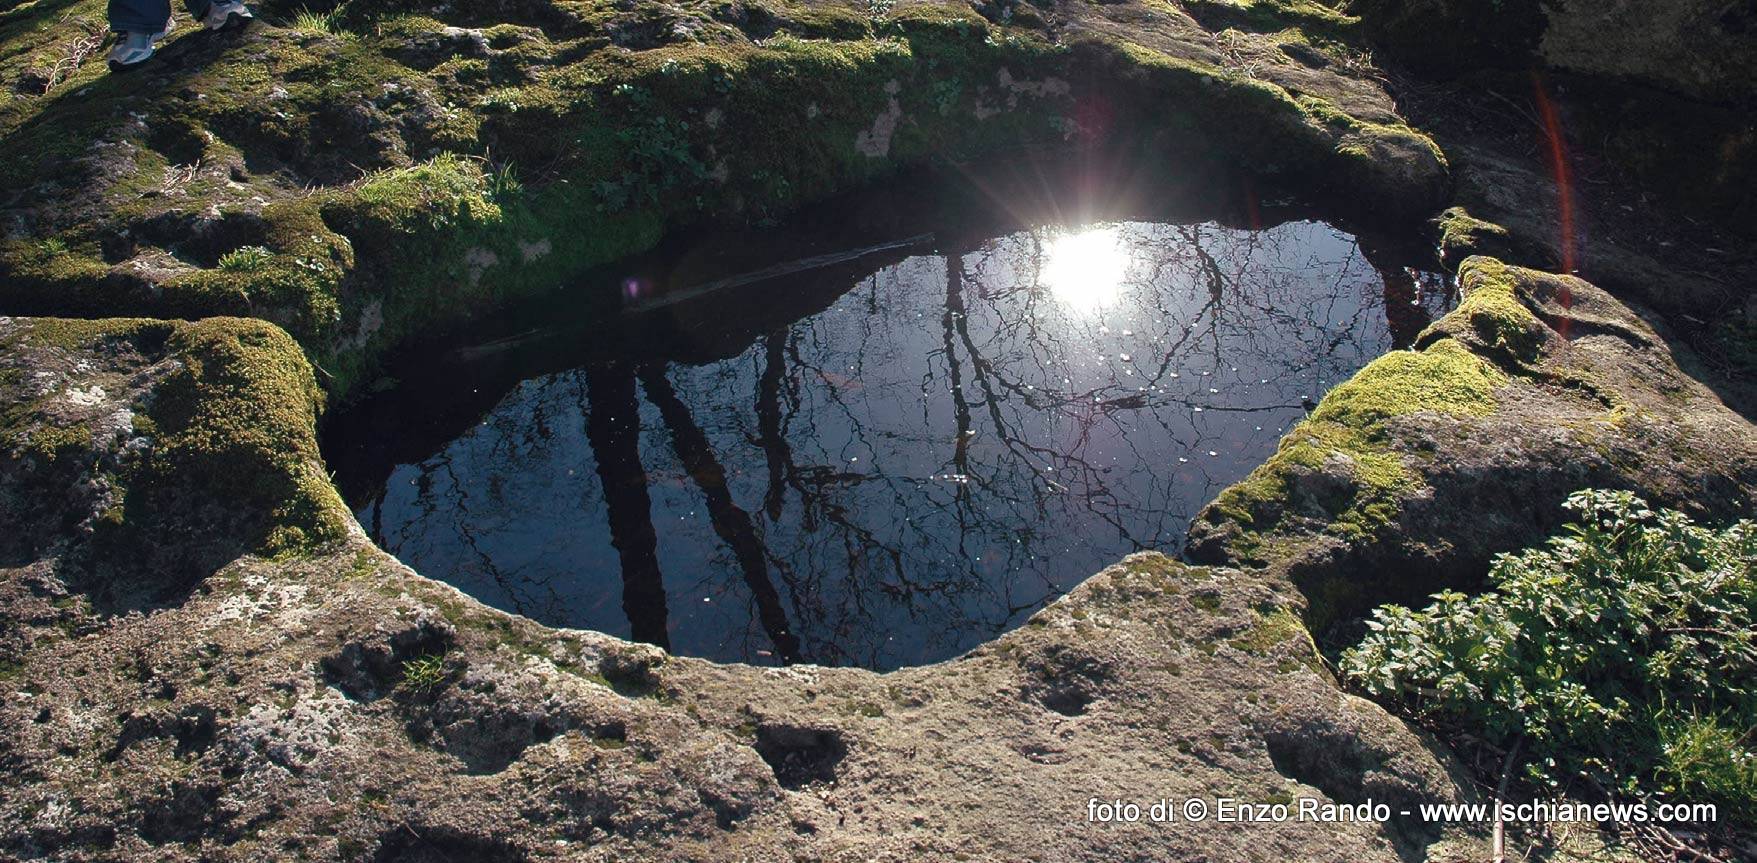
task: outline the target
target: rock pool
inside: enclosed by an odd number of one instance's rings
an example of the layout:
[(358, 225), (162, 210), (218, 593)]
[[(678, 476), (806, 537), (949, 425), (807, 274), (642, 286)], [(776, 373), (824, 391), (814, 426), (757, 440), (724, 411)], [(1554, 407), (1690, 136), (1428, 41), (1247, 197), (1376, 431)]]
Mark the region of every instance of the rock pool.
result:
[[(568, 299), (529, 310), (498, 339), (425, 353), (386, 394), (344, 414), (327, 445), (351, 504), (373, 540), (408, 564), (494, 605), (554, 625), (595, 629), (718, 660), (898, 667), (950, 658), (1018, 624), (1085, 577), (1137, 549), (1177, 553), (1197, 509), (1264, 460), (1315, 400), (1374, 357), (1405, 344), (1451, 301), (1443, 278), (1369, 253), (1345, 230), (1297, 217), (1252, 229), (1205, 221), (1076, 220), (890, 236), (853, 244), (803, 229), (714, 238), (591, 278)], [(601, 304), (594, 326), (566, 325), (582, 296)], [(603, 325), (603, 296), (613, 294), (614, 326)]]

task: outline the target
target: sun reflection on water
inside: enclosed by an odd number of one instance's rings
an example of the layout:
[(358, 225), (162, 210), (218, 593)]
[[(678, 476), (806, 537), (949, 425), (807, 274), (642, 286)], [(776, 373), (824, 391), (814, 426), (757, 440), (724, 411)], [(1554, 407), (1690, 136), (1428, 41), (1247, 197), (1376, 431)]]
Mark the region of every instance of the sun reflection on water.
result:
[(1130, 255), (1117, 226), (1103, 226), (1083, 231), (1054, 237), (1048, 244), (1040, 280), (1060, 303), (1076, 314), (1088, 315), (1112, 306), (1119, 298)]

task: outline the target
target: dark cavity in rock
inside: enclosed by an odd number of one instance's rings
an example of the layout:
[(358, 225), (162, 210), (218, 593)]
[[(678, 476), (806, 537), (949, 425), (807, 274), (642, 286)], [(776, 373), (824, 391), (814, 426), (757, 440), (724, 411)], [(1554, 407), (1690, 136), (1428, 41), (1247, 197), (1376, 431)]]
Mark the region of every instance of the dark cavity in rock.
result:
[(783, 788), (795, 790), (814, 784), (835, 782), (835, 768), (847, 754), (847, 747), (839, 731), (777, 723), (758, 725), (754, 748), (773, 770), (777, 781)]

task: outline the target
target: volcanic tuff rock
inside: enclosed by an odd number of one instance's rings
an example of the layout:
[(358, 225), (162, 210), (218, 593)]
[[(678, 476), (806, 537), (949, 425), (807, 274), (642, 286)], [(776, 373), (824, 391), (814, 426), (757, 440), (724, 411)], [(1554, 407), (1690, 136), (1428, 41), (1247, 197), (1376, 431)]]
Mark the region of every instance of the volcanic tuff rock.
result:
[[(623, 2), (551, 1), (262, 10), (270, 22), (231, 37), (180, 32), (147, 71), (113, 78), (83, 59), (103, 4), (36, 1), (0, 11), (7, 236), (0, 244), (0, 314), (102, 318), (0, 317), (0, 856), (73, 860), (762, 860), (1481, 860), (1483, 833), (1416, 824), (1087, 824), (1087, 798), (1384, 801), (1397, 806), (1481, 797), (1444, 749), (1332, 681), (1308, 631), (1335, 642), (1366, 605), (1480, 580), (1486, 559), (1548, 533), (1564, 494), (1586, 484), (1624, 487), (1712, 518), (1751, 510), (1757, 432), (1704, 385), (1703, 363), (1633, 297), (1673, 315), (1717, 307), (1727, 288), (1626, 235), (1612, 280), (1559, 275), (1554, 178), (1451, 114), (1432, 121), (1453, 160), (1405, 121), (1369, 51), (1391, 21), (1305, 0), (1060, 3)], [(1460, 309), (1330, 393), (1268, 463), (1209, 507), (1191, 534), (1202, 567), (1139, 554), (1097, 575), (1011, 633), (955, 661), (893, 672), (714, 665), (588, 632), (553, 630), (490, 609), (402, 566), (366, 541), (330, 484), (314, 436), (324, 401), (368, 385), (375, 358), (417, 334), (467, 321), (589, 265), (650, 246), (668, 226), (707, 221), (759, 222), (904, 166), (940, 159), (1002, 159), (1012, 147), (1100, 147), (1124, 138), (1200, 169), (1243, 170), (1369, 218), (1406, 224), (1447, 213), (1440, 240), (1464, 283)], [(1560, 859), (1595, 851), (1601, 837), (1583, 832), (1534, 853)], [(1541, 50), (1579, 43), (1552, 15)], [(1431, 44), (1476, 37), (1429, 26)]]
[[(70, 859), (290, 856), (391, 859), (463, 854), (481, 859), (1113, 859), (1127, 852), (1247, 860), (1269, 848), (1278, 859), (1468, 859), (1482, 838), (1399, 820), (1381, 825), (1086, 824), (1086, 799), (1384, 800), (1400, 808), (1476, 795), (1446, 754), (1374, 706), (1337, 690), (1301, 619), (1331, 620), (1361, 597), (1407, 592), (1422, 571), (1467, 572), (1469, 558), (1541, 530), (1551, 499), (1582, 483), (1622, 485), (1708, 510), (1751, 493), (1753, 429), (1673, 367), (1655, 330), (1591, 285), (1474, 258), (1465, 265), (1466, 300), (1409, 351), (1385, 356), (1325, 399), (1267, 466), (1217, 502), (1196, 533), (1199, 553), (1229, 553), (1254, 569), (1198, 567), (1140, 554), (1098, 575), (1012, 633), (953, 662), (883, 674), (848, 669), (723, 667), (590, 633), (546, 629), (485, 607), (401, 566), (365, 541), (319, 474), (311, 433), (317, 392), (296, 346), (267, 323), (2, 320), (11, 417), (2, 505), (22, 517), (41, 499), (65, 502), (34, 514), (48, 542), (8, 549), (6, 702), (0, 753), (16, 778), (0, 795), (12, 854), (62, 853)], [(227, 399), (282, 407), (249, 416), (189, 409)], [(259, 550), (214, 567), (226, 550)]]

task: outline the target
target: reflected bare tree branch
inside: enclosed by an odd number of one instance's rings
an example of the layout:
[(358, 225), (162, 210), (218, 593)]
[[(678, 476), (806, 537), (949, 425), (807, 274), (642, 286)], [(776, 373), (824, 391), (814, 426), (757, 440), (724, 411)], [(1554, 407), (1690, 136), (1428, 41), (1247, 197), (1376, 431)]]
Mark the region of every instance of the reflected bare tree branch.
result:
[[(1177, 550), (1198, 507), (1261, 462), (1309, 404), (1370, 359), (1403, 343), (1446, 303), (1439, 282), (1379, 261), (1353, 239), (1321, 223), (1295, 222), (1253, 232), (1206, 224), (1121, 223), (1087, 228), (1114, 233), (1126, 262), (1112, 300), (1091, 308), (1046, 282), (1060, 232), (1046, 228), (973, 241), (893, 263), (853, 282), (838, 301), (793, 320), (741, 321), (742, 341), (716, 334), (711, 317), (697, 317), (691, 343), (725, 347), (686, 362), (603, 362), (527, 382), (475, 431), (415, 469), (408, 491), (393, 483), (369, 505), (399, 554), (420, 554), (423, 543), (485, 561), (469, 567), (519, 603), (580, 569), (570, 559), (543, 561), (526, 551), (543, 527), (564, 528), (537, 475), (589, 459), (607, 526), (575, 527), (576, 559), (603, 536), (622, 577), (623, 616), (654, 640), (655, 624), (636, 619), (654, 608), (675, 649), (733, 659), (890, 667), (948, 657), (1012, 626), (1090, 573), (1135, 549)], [(552, 419), (551, 390), (583, 386), (588, 445), (582, 451)], [(601, 627), (598, 604), (576, 600), (561, 621)], [(466, 489), (479, 489), (508, 510), (498, 517), (475, 505)]]
[(635, 639), (669, 649), (666, 594), (657, 551), (657, 536), (652, 520), (647, 476), (642, 466), (639, 449), (640, 417), (633, 369), (625, 363), (611, 362), (584, 368), (588, 408), (586, 431), (604, 494), (611, 544), (618, 552), (623, 588), (622, 605)]
[(766, 554), (748, 513), (734, 503), (727, 484), (726, 472), (714, 454), (714, 448), (661, 370), (649, 366), (641, 369), (638, 374), (649, 401), (656, 406), (669, 432), (675, 451), (706, 500), (714, 531), (733, 551), (758, 611), (758, 615), (774, 646), (776, 655), (785, 663), (799, 661), (799, 639), (791, 630), (777, 592), (767, 572)]

